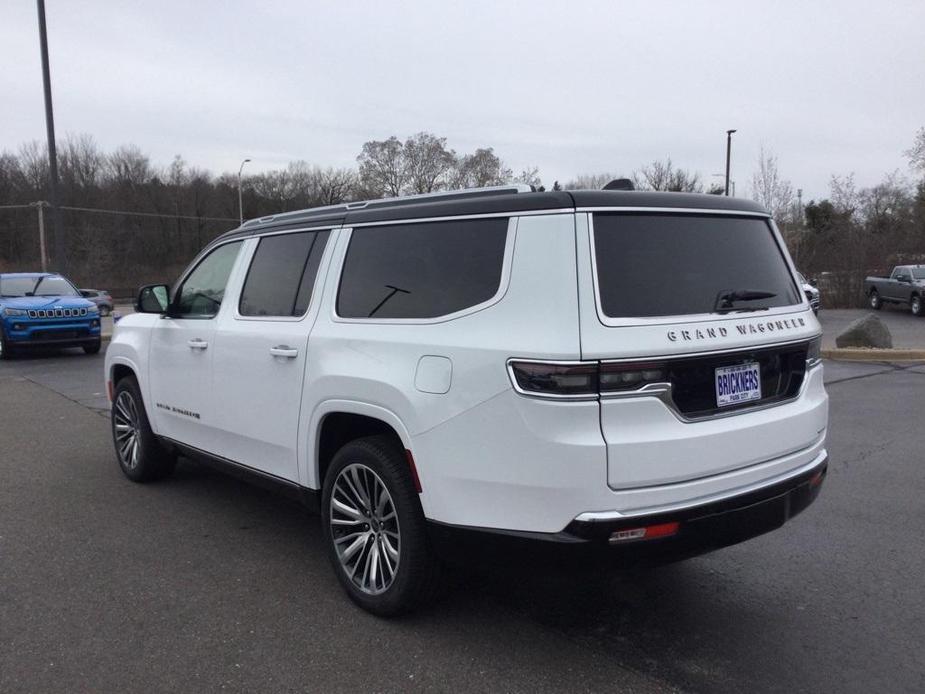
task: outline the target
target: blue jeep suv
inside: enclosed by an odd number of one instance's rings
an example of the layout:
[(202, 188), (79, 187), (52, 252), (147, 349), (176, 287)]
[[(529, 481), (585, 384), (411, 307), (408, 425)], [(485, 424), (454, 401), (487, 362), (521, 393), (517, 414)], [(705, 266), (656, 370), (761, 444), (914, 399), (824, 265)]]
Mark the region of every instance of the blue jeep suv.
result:
[(99, 353), (101, 346), (100, 312), (92, 302), (82, 297), (79, 291), (66, 279), (60, 275), (52, 273), (2, 273), (0, 277), (0, 359), (8, 358), (16, 351), (30, 347), (82, 347), (87, 354)]

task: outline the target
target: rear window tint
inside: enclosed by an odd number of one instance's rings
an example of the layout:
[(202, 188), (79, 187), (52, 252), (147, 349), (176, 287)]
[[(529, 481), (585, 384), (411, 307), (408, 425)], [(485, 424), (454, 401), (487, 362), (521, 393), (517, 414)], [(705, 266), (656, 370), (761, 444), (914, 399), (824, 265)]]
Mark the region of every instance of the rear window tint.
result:
[(248, 271), (239, 303), (239, 313), (244, 316), (298, 317), (304, 314), (308, 307), (320, 260), (329, 232), (302, 232), (270, 236), (261, 238)]
[(339, 316), (353, 318), (419, 319), (440, 317), (466, 309), (491, 299), (498, 291), (501, 279), (509, 219), (499, 218), (367, 227), (353, 230), (343, 269), (337, 302)]
[(653, 214), (595, 214), (593, 219), (596, 263), (601, 308), (607, 317), (648, 317), (711, 313), (716, 311), (720, 294), (747, 291), (772, 293), (773, 297), (732, 302), (735, 309), (761, 309), (799, 304), (801, 299), (770, 226), (764, 219), (728, 216)]

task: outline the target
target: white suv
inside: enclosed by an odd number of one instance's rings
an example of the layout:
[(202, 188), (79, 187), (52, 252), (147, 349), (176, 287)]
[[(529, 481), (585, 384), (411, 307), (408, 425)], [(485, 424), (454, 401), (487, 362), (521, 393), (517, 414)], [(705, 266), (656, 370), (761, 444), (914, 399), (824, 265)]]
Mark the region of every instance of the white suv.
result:
[(510, 560), (525, 551), (623, 564), (637, 558), (664, 560), (708, 551), (776, 528), (815, 499), (826, 472), (827, 400), (819, 354), (820, 330), (774, 222), (753, 202), (716, 196), (622, 191), (538, 192), (512, 187), (365, 202), (290, 213), (250, 221), (209, 243), (171, 289), (162, 284), (141, 288), (135, 313), (119, 322), (105, 358), (115, 449), (124, 474), (138, 482), (169, 475), (179, 453), (275, 483), (319, 509), (335, 572), (353, 601), (378, 614), (400, 613), (431, 594), (440, 565), (459, 551), (494, 552)]

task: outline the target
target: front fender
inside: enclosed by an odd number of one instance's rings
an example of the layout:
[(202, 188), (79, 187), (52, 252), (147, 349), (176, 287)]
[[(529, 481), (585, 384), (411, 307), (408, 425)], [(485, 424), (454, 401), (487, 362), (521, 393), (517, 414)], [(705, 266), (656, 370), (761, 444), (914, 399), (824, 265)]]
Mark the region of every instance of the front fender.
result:
[(104, 366), (104, 382), (109, 393), (109, 384), (113, 379), (113, 373), (116, 366), (124, 366), (132, 370), (135, 375), (139, 385), (148, 419), (153, 430), (157, 433), (155, 421), (151, 407), (151, 399), (149, 393), (148, 354), (150, 343), (150, 332), (155, 320), (160, 318), (153, 314), (134, 314), (125, 318), (115, 326), (112, 338), (106, 352)]

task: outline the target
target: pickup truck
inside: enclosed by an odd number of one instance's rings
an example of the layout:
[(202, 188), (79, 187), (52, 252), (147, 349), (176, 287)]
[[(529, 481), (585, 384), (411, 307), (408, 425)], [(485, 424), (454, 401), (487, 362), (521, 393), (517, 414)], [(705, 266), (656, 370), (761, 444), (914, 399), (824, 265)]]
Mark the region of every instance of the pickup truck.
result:
[(70, 281), (55, 273), (2, 273), (0, 277), (0, 359), (8, 359), (17, 352), (36, 347), (80, 347), (88, 354), (98, 353), (101, 348), (100, 314), (96, 305), (83, 297)]
[(904, 304), (908, 305), (913, 315), (923, 316), (923, 299), (925, 299), (925, 265), (903, 265), (895, 267), (889, 277), (882, 277), (868, 276), (865, 280), (865, 295), (871, 308), (878, 311), (886, 303)]

